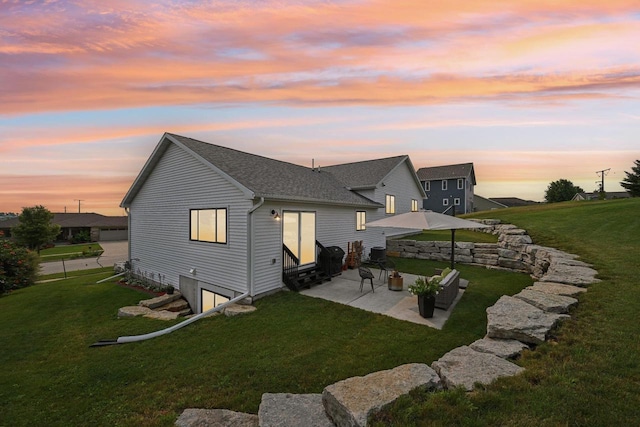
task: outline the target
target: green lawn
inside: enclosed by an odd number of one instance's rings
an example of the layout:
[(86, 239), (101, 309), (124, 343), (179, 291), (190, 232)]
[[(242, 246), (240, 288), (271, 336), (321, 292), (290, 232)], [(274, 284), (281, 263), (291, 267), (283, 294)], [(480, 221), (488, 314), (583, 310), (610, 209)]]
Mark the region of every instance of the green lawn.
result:
[(377, 425), (413, 426), (450, 425), (587, 426), (638, 425), (640, 421), (640, 286), (639, 280), (640, 232), (640, 199), (595, 202), (572, 202), (492, 211), (481, 216), (487, 218), (499, 218), (528, 230), (536, 243), (555, 247), (581, 255), (583, 260), (593, 263), (603, 281), (590, 287), (589, 291), (580, 297), (580, 305), (556, 333), (552, 340), (540, 346), (533, 352), (525, 353), (518, 363), (527, 369), (524, 375), (498, 381), (480, 393), (449, 392), (430, 395), (417, 393), (397, 403), (378, 419)]
[(97, 243), (85, 243), (70, 245), (65, 244), (42, 250), (40, 252), (41, 261), (44, 262), (57, 261), (63, 259), (86, 257), (94, 257), (103, 251), (102, 247)]
[[(0, 367), (0, 425), (60, 425), (172, 425), (183, 409), (188, 407), (221, 408), (257, 413), (262, 393), (269, 392), (320, 393), (325, 386), (342, 379), (413, 362), (431, 362), (450, 349), (482, 337), (486, 327), (485, 309), (505, 293), (513, 294), (532, 282), (527, 275), (464, 267), (463, 274), (472, 283), (442, 331), (290, 292), (282, 292), (256, 302), (257, 313), (233, 318), (222, 316), (204, 319), (174, 333), (145, 342), (108, 347), (88, 348), (98, 340), (153, 331), (173, 324), (149, 319), (116, 319), (118, 307), (134, 304), (148, 296), (112, 283), (94, 284), (112, 273), (107, 269), (76, 278), (39, 284), (0, 298)], [(406, 268), (424, 274), (442, 263), (414, 262)]]
[[(202, 320), (172, 334), (141, 343), (95, 348), (87, 347), (97, 340), (149, 332), (173, 324), (149, 319), (116, 319), (117, 309), (147, 297), (113, 283), (95, 284), (96, 280), (111, 275), (111, 268), (80, 277), (41, 284), (0, 297), (0, 426), (31, 425), (63, 426), (74, 425), (171, 425), (185, 407), (220, 408), (256, 413), (263, 392), (320, 393), (323, 387), (338, 380), (412, 362), (431, 363), (447, 351), (482, 337), (486, 329), (486, 308), (504, 294), (514, 294), (532, 281), (525, 275), (459, 265), (459, 269), (472, 282), (444, 328), (440, 331), (290, 292), (282, 292), (256, 302), (257, 313), (231, 318), (221, 316)], [(525, 355), (517, 362), (527, 369), (523, 375), (501, 380), (477, 393), (445, 392), (433, 394), (414, 393), (398, 402), (376, 419), (376, 424), (401, 426), (456, 425), (580, 426), (637, 425), (640, 418), (640, 288), (638, 263), (640, 228), (640, 199), (617, 201), (570, 203), (493, 211), (483, 216), (502, 219), (529, 230), (535, 242), (578, 253), (600, 271), (603, 282), (592, 286), (570, 318), (554, 334), (553, 339)], [(424, 274), (447, 263), (397, 259), (400, 270)]]
[[(455, 241), (460, 242), (489, 243), (497, 243), (498, 239), (496, 235), (481, 232), (466, 230), (456, 230), (455, 235)], [(425, 230), (421, 234), (404, 237), (401, 239), (424, 241), (451, 241), (451, 230)]]

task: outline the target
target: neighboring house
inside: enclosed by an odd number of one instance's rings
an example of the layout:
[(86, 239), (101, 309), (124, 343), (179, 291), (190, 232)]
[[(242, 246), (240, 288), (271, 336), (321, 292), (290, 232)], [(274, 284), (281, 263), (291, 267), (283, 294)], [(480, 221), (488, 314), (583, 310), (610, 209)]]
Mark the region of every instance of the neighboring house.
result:
[(499, 203), (507, 207), (511, 207), (526, 206), (530, 205), (539, 204), (539, 202), (528, 200), (524, 200), (519, 198), (513, 197), (493, 197), (488, 199), (494, 202)]
[(366, 227), (364, 223), (416, 208), (424, 195), (409, 156), (403, 156), (318, 168), (309, 168), (166, 133), (161, 139), (121, 203), (129, 215), (130, 264), (134, 274), (178, 287), (197, 313), (214, 307), (232, 298), (246, 294), (252, 298), (279, 290), (285, 284), (294, 289), (290, 272), (312, 271), (317, 267), (322, 248), (338, 247), (347, 252), (349, 242), (362, 241), (367, 256), (372, 247), (386, 247), (386, 237), (393, 234), (394, 230)]
[(474, 196), (474, 212), (490, 210), (507, 208), (508, 206), (488, 198), (485, 198), (476, 194)]
[(423, 204), (424, 209), (442, 213), (451, 209), (453, 205), (457, 214), (470, 213), (474, 211), (474, 188), (476, 181), (474, 170), (473, 163), (460, 164), (434, 167), (425, 167), (421, 168), (416, 172), (426, 194)]
[[(126, 216), (106, 216), (95, 213), (54, 213), (52, 223), (61, 226), (61, 231), (56, 240), (60, 241), (71, 240), (73, 236), (79, 232), (87, 232), (92, 242), (103, 241), (127, 240), (128, 236), (128, 220)], [(19, 219), (16, 217), (0, 223), (0, 230), (5, 231), (5, 236), (10, 237), (10, 228), (19, 224)]]
[[(572, 201), (598, 200), (601, 199), (599, 191), (596, 191), (592, 193), (586, 193), (582, 192), (580, 193), (576, 193), (572, 199)], [(604, 199), (607, 200), (629, 198), (630, 194), (625, 191), (620, 192), (604, 192)]]

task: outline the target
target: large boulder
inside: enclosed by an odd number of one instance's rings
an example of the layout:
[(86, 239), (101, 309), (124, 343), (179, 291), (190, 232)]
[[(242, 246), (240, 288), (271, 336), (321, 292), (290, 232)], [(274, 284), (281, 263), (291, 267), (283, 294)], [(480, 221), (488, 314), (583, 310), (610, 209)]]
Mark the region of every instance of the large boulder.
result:
[(172, 294), (165, 294), (160, 296), (145, 300), (139, 301), (138, 305), (152, 309), (156, 309), (172, 302), (183, 297), (179, 292), (175, 292)]
[(597, 271), (589, 267), (578, 265), (573, 265), (565, 263), (560, 263), (556, 262), (551, 264), (545, 274), (540, 279), (541, 282), (548, 282), (561, 283), (583, 287), (591, 284), (600, 282), (600, 280), (594, 277), (598, 274)]
[(495, 355), (504, 359), (514, 358), (520, 354), (523, 350), (528, 349), (527, 345), (519, 341), (512, 339), (497, 339), (486, 337), (475, 341), (469, 347), (476, 351), (483, 353), (487, 353)]
[(237, 412), (224, 409), (198, 409), (186, 408), (176, 421), (175, 426), (180, 427), (211, 427), (215, 426), (236, 427), (259, 427), (259, 420), (257, 415)]
[(119, 309), (117, 314), (118, 318), (142, 316), (152, 312), (152, 310), (146, 307), (140, 306), (126, 306)]
[(468, 391), (472, 391), (476, 382), (484, 385), (489, 384), (499, 377), (511, 376), (516, 375), (525, 369), (495, 355), (476, 351), (467, 346), (463, 346), (454, 349), (447, 353), (432, 364), (433, 369), (437, 372), (446, 388), (450, 389), (458, 387), (462, 387)]
[(278, 393), (263, 393), (258, 415), (260, 422), (260, 427), (274, 427), (297, 426), (322, 427), (333, 427), (334, 425), (328, 417), (324, 409), (321, 394), (300, 394)]
[(555, 313), (568, 313), (569, 309), (577, 304), (578, 300), (571, 297), (552, 294), (529, 289), (525, 289), (514, 296), (546, 312)]
[(491, 338), (508, 339), (514, 339), (529, 344), (539, 344), (544, 342), (550, 330), (561, 320), (569, 316), (565, 315), (545, 312), (520, 299), (508, 296), (502, 296), (494, 305), (486, 309), (487, 315), (487, 336)]
[(363, 377), (352, 377), (328, 386), (323, 390), (323, 403), (327, 413), (336, 426), (366, 426), (368, 417), (394, 401), (401, 396), (407, 394), (415, 389), (434, 390), (441, 388), (440, 379), (434, 370), (427, 365), (415, 363), (402, 365), (393, 369), (375, 372)]
[(575, 297), (581, 293), (587, 292), (587, 289), (585, 288), (569, 285), (551, 282), (536, 282), (531, 286), (524, 289), (526, 289), (558, 295), (573, 297)]

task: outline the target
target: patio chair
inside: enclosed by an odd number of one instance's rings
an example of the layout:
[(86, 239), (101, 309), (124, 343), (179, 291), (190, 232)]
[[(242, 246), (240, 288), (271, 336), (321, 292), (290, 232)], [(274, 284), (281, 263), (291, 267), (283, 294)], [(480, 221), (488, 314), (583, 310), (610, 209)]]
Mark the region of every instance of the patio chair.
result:
[(360, 291), (362, 292), (363, 288), (363, 285), (364, 281), (368, 279), (371, 283), (372, 293), (374, 292), (374, 288), (373, 281), (374, 276), (370, 269), (366, 267), (359, 266), (358, 268), (361, 279)]
[(375, 263), (380, 269), (379, 280), (381, 280), (382, 273), (385, 272), (385, 277), (387, 277), (389, 273), (389, 271), (394, 271), (396, 266), (393, 262), (385, 257), (383, 259), (375, 261)]

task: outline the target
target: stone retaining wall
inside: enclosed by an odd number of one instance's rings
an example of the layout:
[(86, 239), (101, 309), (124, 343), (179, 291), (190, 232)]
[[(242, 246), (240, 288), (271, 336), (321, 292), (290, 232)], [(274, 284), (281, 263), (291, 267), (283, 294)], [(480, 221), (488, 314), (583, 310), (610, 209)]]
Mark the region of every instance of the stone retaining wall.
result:
[[(552, 256), (558, 252), (554, 249), (533, 244), (532, 240), (526, 231), (511, 224), (501, 224), (499, 220), (476, 220), (490, 227), (490, 228), (473, 231), (498, 235), (498, 243), (455, 242), (455, 261), (459, 263), (485, 266), (489, 268), (505, 269), (528, 273), (537, 278), (542, 277), (550, 267)], [(449, 261), (451, 257), (451, 241), (419, 241), (407, 239), (387, 241), (387, 253), (397, 253), (399, 257), (443, 261)]]

